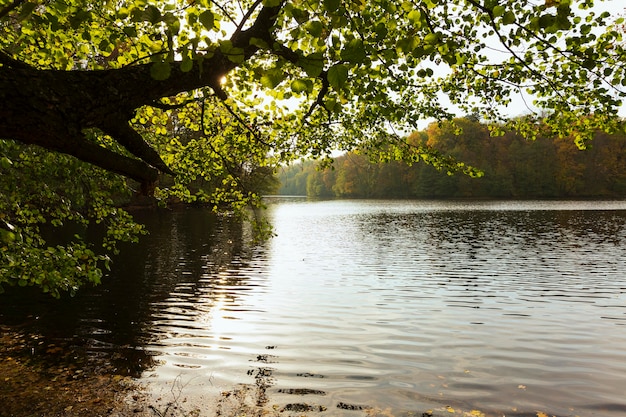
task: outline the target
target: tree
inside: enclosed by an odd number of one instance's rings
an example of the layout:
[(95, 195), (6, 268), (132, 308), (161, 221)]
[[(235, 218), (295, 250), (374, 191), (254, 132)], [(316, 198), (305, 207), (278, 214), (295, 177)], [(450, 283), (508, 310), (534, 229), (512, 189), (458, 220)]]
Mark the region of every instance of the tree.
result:
[[(60, 245), (64, 254), (50, 258), (38, 227), (48, 217), (96, 222), (108, 215), (108, 242), (129, 238), (134, 234), (115, 231), (135, 229), (125, 212), (116, 209), (110, 197), (92, 198), (120, 181), (112, 172), (138, 183), (142, 193), (164, 199), (171, 195), (241, 210), (247, 202), (258, 202), (258, 195), (241, 178), (302, 156), (325, 157), (334, 149), (362, 149), (386, 159), (421, 160), (449, 171), (473, 172), (472, 168), (425, 147), (410, 146), (396, 132), (415, 130), (420, 120), (452, 118), (455, 106), (467, 113), (498, 122), (504, 119), (499, 106), (509, 104), (514, 95), (533, 96), (538, 107), (549, 111), (546, 123), (558, 135), (574, 134), (582, 146), (596, 129), (610, 131), (617, 128), (617, 113), (626, 83), (624, 52), (620, 31), (608, 26), (612, 16), (591, 11), (592, 0), (554, 0), (533, 4), (525, 0), (422, 0), (418, 1), (260, 0), (179, 0), (151, 3), (141, 0), (4, 0), (0, 6), (0, 136), (3, 140), (2, 177), (4, 192), (21, 176), (27, 179), (30, 165), (23, 162), (35, 158), (50, 172), (58, 162), (70, 170), (79, 169), (101, 179), (105, 184), (92, 184), (63, 197), (72, 175), (51, 179), (58, 184), (47, 190), (56, 197), (36, 201), (27, 196), (32, 188), (19, 187), (2, 199), (0, 284), (43, 285), (27, 271), (35, 260), (27, 258), (34, 253), (68, 265), (76, 279), (69, 284), (58, 277), (47, 281), (47, 290), (76, 288), (84, 271), (80, 259), (89, 259), (90, 271), (98, 271), (97, 256), (90, 248), (72, 256), (69, 243)], [(29, 213), (42, 211), (53, 199), (72, 200), (63, 213), (27, 217), (21, 210), (26, 202)], [(186, 187), (200, 177), (216, 186), (199, 194)], [(517, 119), (517, 128), (531, 135), (535, 118)], [(68, 154), (89, 165), (58, 156), (25, 145), (33, 145), (54, 153)], [(42, 174), (40, 186), (47, 187), (47, 176)], [(493, 54), (493, 41), (503, 53)]]

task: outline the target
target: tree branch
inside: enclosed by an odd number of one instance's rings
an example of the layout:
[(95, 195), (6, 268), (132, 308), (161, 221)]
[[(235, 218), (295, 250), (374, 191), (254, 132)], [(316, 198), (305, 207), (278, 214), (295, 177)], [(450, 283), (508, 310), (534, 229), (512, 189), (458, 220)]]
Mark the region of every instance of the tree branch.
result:
[[(40, 70), (19, 62), (0, 50), (0, 86), (5, 100), (0, 100), (0, 115), (12, 119), (0, 123), (0, 136), (42, 146), (52, 150), (72, 155), (84, 161), (141, 182), (145, 193), (149, 193), (157, 180), (159, 172), (175, 175), (158, 154), (130, 125), (128, 121), (136, 109), (144, 105), (155, 105), (160, 98), (209, 86), (221, 100), (227, 98), (220, 86), (220, 79), (229, 72), (241, 65), (240, 60), (230, 60), (220, 49), (215, 49), (210, 57), (196, 60), (191, 71), (183, 72), (176, 63), (171, 63), (171, 75), (165, 80), (154, 79), (151, 75), (152, 63), (140, 64), (121, 68), (96, 71), (78, 71)], [(234, 47), (243, 48), (246, 60), (254, 55), (260, 48), (249, 41), (253, 38), (260, 38), (273, 45), (273, 28), (283, 5), (259, 8), (260, 0), (255, 5), (256, 18), (247, 29), (236, 32), (231, 39)], [(92, 128), (97, 128), (109, 135), (138, 159), (116, 153), (87, 140), (80, 132)], [(7, 13), (21, 4), (26, 0), (13, 0), (12, 4), (2, 9), (1, 13)], [(31, 116), (24, 124), (21, 109), (29, 109)], [(245, 16), (244, 21), (251, 19), (252, 13)]]
[(4, 18), (6, 16), (13, 10), (20, 6), (22, 4), (26, 2), (26, 0), (14, 0), (13, 2), (5, 6), (4, 8), (0, 9), (0, 19)]
[(162, 172), (172, 175), (176, 175), (165, 163), (154, 149), (144, 140), (140, 134), (136, 131), (125, 121), (121, 121), (108, 124), (107, 126), (102, 127), (103, 131), (113, 137), (117, 142), (121, 144), (130, 152), (148, 164)]
[(33, 69), (35, 68), (21, 61), (15, 59), (8, 54), (4, 51), (0, 50), (0, 64), (7, 67), (12, 68), (29, 69)]
[(168, 104), (156, 101), (148, 105), (163, 110), (173, 110), (182, 108), (188, 105), (188, 104), (195, 103), (202, 101), (202, 99), (195, 98), (193, 99), (186, 100), (180, 103), (174, 104)]
[(311, 105), (309, 109), (305, 115), (304, 114), (303, 120), (306, 121), (312, 114), (316, 107), (321, 106), (319, 107), (325, 108), (330, 117), (330, 112), (324, 106), (323, 99), (329, 91), (329, 82), (327, 78), (327, 72), (323, 71), (319, 77), (322, 83), (322, 87), (318, 93), (315, 101)]
[(254, 11), (258, 6), (262, 4), (262, 0), (257, 0), (248, 10), (241, 20), (236, 29), (233, 35), (233, 36), (237, 36), (238, 34), (242, 32), (243, 27), (245, 24), (249, 19)]
[(75, 157), (85, 162), (90, 163), (106, 170), (120, 174), (137, 181), (141, 183), (143, 192), (148, 195), (158, 179), (158, 170), (142, 161), (137, 159), (121, 155), (87, 140), (83, 136), (74, 142), (76, 142), (75, 146), (56, 149), (59, 151)]

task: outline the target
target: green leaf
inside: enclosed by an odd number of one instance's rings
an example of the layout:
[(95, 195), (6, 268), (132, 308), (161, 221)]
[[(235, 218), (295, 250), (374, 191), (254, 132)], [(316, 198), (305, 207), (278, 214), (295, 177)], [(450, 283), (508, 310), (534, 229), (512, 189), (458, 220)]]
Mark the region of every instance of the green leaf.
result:
[(91, 13), (87, 11), (81, 10), (69, 18), (70, 24), (72, 28), (76, 30), (77, 29), (86, 21), (91, 17)]
[(353, 39), (342, 49), (341, 54), (341, 58), (346, 61), (354, 63), (362, 63), (366, 57), (366, 53), (363, 42), (359, 39)]
[(124, 34), (125, 34), (129, 37), (136, 37), (137, 35), (137, 31), (135, 27), (133, 26), (125, 26), (123, 30)]
[(316, 38), (320, 37), (322, 34), (324, 27), (321, 22), (317, 20), (312, 20), (314, 21), (309, 21), (305, 26), (305, 28), (310, 35)]
[(340, 107), (339, 106), (335, 99), (331, 98), (329, 98), (324, 100), (324, 106), (328, 111), (332, 112), (338, 109)]
[(4, 169), (9, 169), (12, 167), (13, 163), (8, 157), (4, 156), (1, 158), (0, 159), (0, 167)]
[(252, 37), (249, 42), (249, 44), (257, 47), (261, 49), (265, 49), (266, 50), (270, 49), (270, 48), (266, 41), (262, 39), (254, 37)]
[(233, 46), (231, 40), (225, 40), (220, 43), (220, 49), (225, 56), (232, 62), (237, 63), (243, 63), (245, 59), (244, 50), (241, 48)]
[(547, 28), (553, 24), (555, 20), (554, 16), (547, 14), (545, 14), (541, 16), (540, 15), (538, 23), (540, 28), (542, 29), (546, 29)]
[(284, 72), (279, 68), (274, 68), (269, 70), (262, 76), (260, 81), (262, 85), (266, 88), (273, 89), (284, 80), (285, 76)]
[(417, 48), (419, 43), (417, 39), (412, 37), (408, 38), (404, 38), (399, 40), (396, 46), (399, 52), (408, 53), (412, 52), (415, 48)]
[(439, 42), (440, 38), (439, 34), (435, 33), (430, 33), (424, 37), (424, 43), (429, 45), (433, 45)]
[(316, 77), (320, 75), (323, 70), (324, 66), (324, 58), (322, 53), (315, 53), (305, 57), (304, 55), (298, 59), (298, 65), (306, 72), (308, 76), (312, 77)]
[(388, 32), (388, 30), (385, 23), (379, 22), (381, 23), (378, 23), (375, 29), (375, 31), (377, 35), (377, 40), (382, 40), (387, 36)]
[(183, 72), (189, 72), (193, 67), (193, 60), (187, 56), (186, 57), (185, 56), (180, 64), (180, 70)]
[(22, 7), (18, 16), (18, 20), (20, 20), (20, 21), (25, 19), (32, 13), (36, 6), (36, 4), (34, 3), (26, 2)]
[(155, 24), (160, 21), (161, 17), (161, 13), (159, 9), (152, 5), (148, 5), (150, 6), (147, 6), (142, 15), (144, 21), (147, 21), (153, 24)]
[(420, 11), (418, 10), (411, 10), (408, 14), (407, 16), (410, 21), (415, 24), (421, 24), (422, 15)]
[(263, 0), (263, 6), (268, 7), (275, 7), (280, 5), (282, 1), (283, 0)]
[(323, 6), (325, 10), (332, 13), (338, 10), (340, 6), (340, 0), (323, 0)]
[(207, 10), (199, 14), (198, 18), (200, 22), (204, 27), (206, 30), (210, 30), (214, 28), (215, 20), (214, 14), (211, 11)]
[(493, 8), (492, 12), (494, 16), (495, 17), (499, 17), (504, 15), (506, 11), (506, 10), (505, 6), (499, 5), (498, 5)]
[(515, 15), (512, 11), (508, 11), (503, 15), (502, 20), (502, 24), (507, 25), (515, 23), (516, 19)]
[(171, 68), (170, 63), (166, 62), (156, 62), (152, 64), (150, 70), (150, 74), (153, 79), (161, 81), (161, 80), (165, 80), (169, 78), (171, 74)]
[(6, 244), (8, 244), (14, 241), (15, 239), (15, 233), (12, 232), (4, 229), (0, 228), (0, 242), (2, 242)]
[(337, 64), (333, 66), (328, 70), (328, 82), (334, 89), (338, 90), (342, 89), (345, 85), (347, 81), (348, 77), (348, 67), (343, 64)]
[(311, 93), (313, 90), (313, 83), (311, 80), (305, 79), (297, 79), (291, 82), (291, 88), (294, 93), (300, 93), (304, 92)]
[(225, 54), (230, 61), (234, 63), (239, 63), (237, 64), (243, 63), (245, 59), (244, 50), (241, 48), (232, 48), (226, 53)]

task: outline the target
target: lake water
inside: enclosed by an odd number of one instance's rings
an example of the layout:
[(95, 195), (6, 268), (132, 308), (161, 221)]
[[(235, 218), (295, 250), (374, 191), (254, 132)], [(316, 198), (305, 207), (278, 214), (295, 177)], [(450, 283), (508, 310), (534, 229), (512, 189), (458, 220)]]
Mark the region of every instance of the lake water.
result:
[(489, 416), (533, 416), (540, 412), (561, 416), (622, 416), (626, 414), (626, 202), (527, 202), (320, 201), (269, 198), (267, 214), (278, 236), (258, 246), (250, 243), (248, 230), (233, 219), (217, 219), (201, 209), (139, 214), (152, 234), (119, 258), (105, 284), (59, 307), (57, 303), (30, 305), (40, 315), (35, 324), (45, 337), (83, 341), (93, 356), (115, 361), (121, 371), (136, 375), (158, 399), (181, 393), (187, 408), (200, 408), (206, 416), (225, 411), (224, 393), (243, 389), (256, 406), (286, 415), (354, 416), (359, 415), (416, 416), (427, 410), (452, 416), (479, 410)]

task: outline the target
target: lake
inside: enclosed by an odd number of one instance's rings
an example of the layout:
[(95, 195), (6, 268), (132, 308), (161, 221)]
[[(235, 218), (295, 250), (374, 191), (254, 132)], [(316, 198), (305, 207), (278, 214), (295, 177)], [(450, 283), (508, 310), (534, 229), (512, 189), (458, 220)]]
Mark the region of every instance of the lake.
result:
[(561, 416), (623, 416), (626, 412), (626, 202), (610, 201), (569, 202), (308, 200), (303, 198), (269, 198), (267, 214), (277, 236), (259, 245), (252, 244), (249, 228), (232, 218), (217, 218), (201, 209), (137, 213), (152, 233), (118, 258), (103, 286), (82, 293), (68, 303), (24, 301), (11, 311), (4, 306), (0, 318), (9, 322), (19, 309), (34, 310), (36, 318), (33, 328), (45, 337), (85, 344), (92, 357), (113, 361), (121, 372), (136, 376), (157, 399), (180, 395), (188, 409), (200, 408), (206, 416), (223, 413), (238, 394), (260, 407), (287, 415), (354, 416), (358, 415), (419, 416), (427, 410), (452, 416), (479, 410), (488, 416), (534, 416), (539, 412)]

